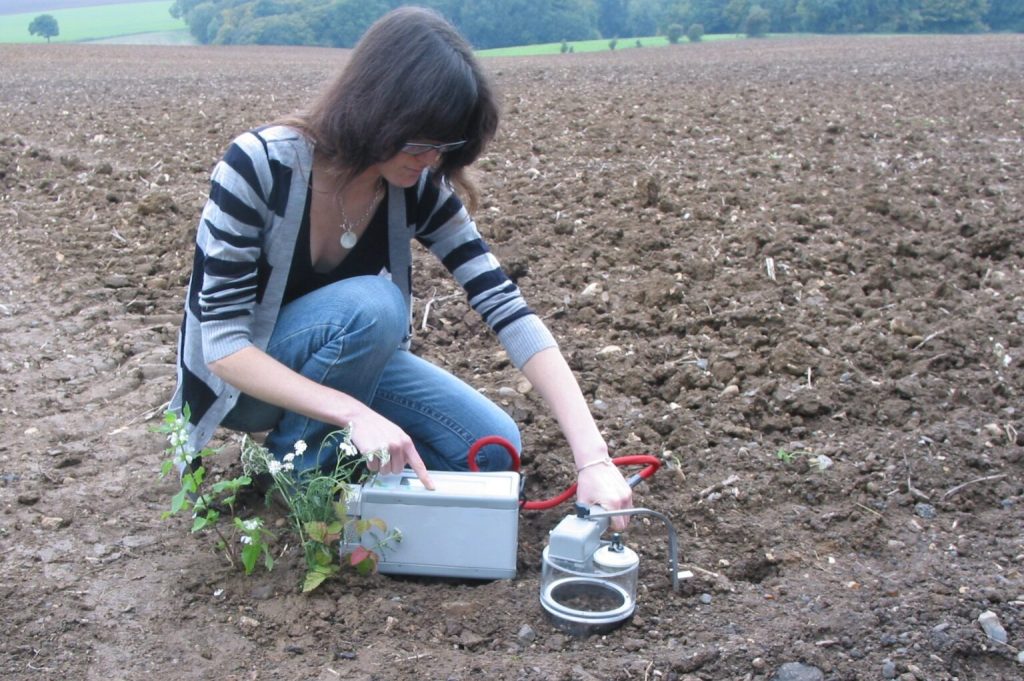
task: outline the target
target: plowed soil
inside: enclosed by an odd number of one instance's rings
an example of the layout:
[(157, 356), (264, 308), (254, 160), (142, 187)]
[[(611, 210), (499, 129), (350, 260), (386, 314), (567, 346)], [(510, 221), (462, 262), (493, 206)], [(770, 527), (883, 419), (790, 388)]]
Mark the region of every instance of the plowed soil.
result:
[[(482, 583), (345, 574), (307, 597), (298, 592), (303, 569), (294, 548), (282, 545), (277, 569), (247, 578), (228, 567), (207, 536), (190, 536), (186, 518), (160, 519), (176, 486), (157, 477), (164, 443), (151, 431), (173, 389), (175, 343), (196, 224), (211, 167), (234, 134), (302, 106), (345, 59), (344, 51), (51, 45), (0, 47), (0, 503), (0, 676), (6, 679), (772, 679), (786, 663), (802, 663), (812, 679), (1017, 679), (1024, 673), (1024, 414), (1024, 272), (1024, 38), (1007, 35), (745, 41), (485, 62), (503, 92), (505, 115), (500, 136), (477, 168), (486, 200), (477, 217), (494, 250), (559, 337), (615, 453), (664, 456), (664, 469), (636, 489), (637, 504), (668, 514), (679, 532), (685, 578), (675, 593), (669, 582), (666, 533), (658, 522), (634, 521), (625, 539), (642, 557), (637, 617), (609, 635), (573, 639), (548, 624), (537, 601), (540, 557), (548, 533), (569, 508), (521, 514), (517, 578)], [(438, 265), (419, 253), (416, 282), (416, 349), (501, 401), (523, 427), (527, 495), (548, 498), (573, 481), (569, 453), (556, 427)], [(1008, 634), (1006, 644), (986, 636), (977, 619), (990, 610)], [(226, 463), (238, 444), (225, 432)]]

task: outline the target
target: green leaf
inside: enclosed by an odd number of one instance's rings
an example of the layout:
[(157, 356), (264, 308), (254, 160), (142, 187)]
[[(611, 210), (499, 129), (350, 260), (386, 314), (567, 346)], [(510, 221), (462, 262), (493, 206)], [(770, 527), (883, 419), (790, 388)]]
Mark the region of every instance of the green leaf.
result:
[(387, 532), (387, 525), (385, 521), (379, 518), (370, 518), (369, 521), (370, 525), (378, 529), (382, 532)]
[(256, 563), (263, 551), (263, 547), (260, 542), (255, 540), (248, 544), (244, 545), (241, 557), (244, 569), (246, 575), (251, 575), (255, 567)]
[(378, 558), (377, 554), (371, 551), (368, 551), (366, 557), (355, 565), (356, 572), (361, 576), (366, 576), (377, 571)]
[(173, 460), (168, 459), (164, 461), (161, 467), (160, 477), (166, 477), (175, 468)]
[(315, 549), (314, 549), (309, 562), (317, 566), (326, 567), (331, 565), (333, 561), (333, 553), (328, 550), (323, 544), (317, 543)]
[(184, 487), (171, 498), (171, 507), (169, 513), (172, 515), (177, 513), (186, 505), (188, 490)]
[(190, 532), (194, 533), (203, 529), (211, 524), (208, 518), (204, 516), (195, 516), (192, 527)]
[(303, 593), (307, 593), (312, 591), (321, 585), (330, 575), (314, 569), (306, 573), (302, 589)]
[(328, 533), (328, 528), (326, 523), (319, 521), (305, 522), (304, 529), (311, 539), (321, 543), (326, 543), (326, 537)]
[(228, 491), (236, 492), (251, 483), (251, 479), (246, 476), (241, 476), (236, 478), (216, 482), (212, 488), (213, 493), (218, 494)]
[(337, 573), (339, 569), (337, 565), (316, 565), (309, 568), (306, 574), (303, 587), (303, 592), (309, 592), (316, 588), (329, 577)]

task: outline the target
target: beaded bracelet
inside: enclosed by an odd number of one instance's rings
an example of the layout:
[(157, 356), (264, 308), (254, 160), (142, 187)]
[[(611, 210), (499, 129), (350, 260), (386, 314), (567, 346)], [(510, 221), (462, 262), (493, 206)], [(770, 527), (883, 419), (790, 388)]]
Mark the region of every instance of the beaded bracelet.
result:
[(580, 466), (576, 469), (578, 473), (588, 468), (596, 466), (605, 464), (612, 465), (612, 460), (606, 456), (605, 458), (592, 461)]

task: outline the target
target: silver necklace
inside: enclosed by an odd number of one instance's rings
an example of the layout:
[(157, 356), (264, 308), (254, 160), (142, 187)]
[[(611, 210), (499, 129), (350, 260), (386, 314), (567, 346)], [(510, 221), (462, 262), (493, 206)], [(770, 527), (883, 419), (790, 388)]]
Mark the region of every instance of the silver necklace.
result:
[(342, 231), (339, 241), (342, 248), (350, 250), (356, 246), (359, 238), (353, 230), (357, 226), (367, 222), (372, 213), (376, 207), (381, 197), (382, 184), (378, 182), (375, 188), (374, 194), (364, 213), (357, 221), (350, 220), (345, 210), (344, 204), (340, 199), (340, 193), (336, 198), (341, 215), (341, 220), (340, 227)]

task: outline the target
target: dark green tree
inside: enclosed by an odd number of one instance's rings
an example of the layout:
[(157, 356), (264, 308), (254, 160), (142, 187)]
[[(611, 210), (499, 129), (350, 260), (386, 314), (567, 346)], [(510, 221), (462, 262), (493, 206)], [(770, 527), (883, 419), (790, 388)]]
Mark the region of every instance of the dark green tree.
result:
[(922, 29), (926, 31), (945, 32), (973, 32), (985, 29), (983, 18), (988, 10), (988, 0), (921, 0), (920, 9), (922, 20)]
[(656, 34), (663, 21), (664, 6), (662, 0), (629, 0), (629, 23), (625, 36), (652, 35)]
[(49, 14), (43, 14), (35, 17), (30, 23), (28, 28), (30, 35), (38, 35), (45, 38), (49, 44), (51, 38), (59, 35), (59, 26), (56, 18)]
[(232, 38), (233, 44), (290, 45), (309, 45), (314, 43), (313, 33), (299, 14), (278, 14), (268, 16), (257, 17), (243, 23), (235, 31)]
[(336, 47), (352, 47), (373, 22), (393, 8), (394, 3), (389, 0), (334, 0), (325, 6), (316, 9), (307, 13), (309, 19), (308, 23), (314, 32), (316, 43)]
[(728, 33), (736, 30), (736, 25), (729, 25), (723, 13), (724, 3), (720, 0), (691, 0), (692, 22), (703, 24), (708, 33)]
[(771, 19), (768, 11), (759, 5), (755, 5), (751, 7), (744, 23), (744, 31), (749, 38), (758, 38), (766, 36), (770, 27)]
[(746, 19), (749, 15), (751, 8), (751, 4), (750, 0), (728, 0), (723, 10), (723, 16), (730, 26), (730, 31), (743, 31)]
[(597, 28), (603, 38), (608, 38), (614, 36), (627, 34), (629, 30), (628, 0), (597, 0)]
[(188, 26), (190, 34), (201, 44), (209, 44), (216, 37), (220, 24), (220, 11), (213, 2), (203, 2), (194, 6), (183, 18)]
[(985, 17), (985, 21), (992, 30), (1024, 32), (1024, 3), (1019, 0), (989, 0), (989, 9)]
[(544, 43), (594, 38), (598, 36), (596, 6), (589, 0), (551, 0), (547, 3), (534, 0), (466, 0), (462, 7), (460, 27), (475, 49), (537, 43)]

